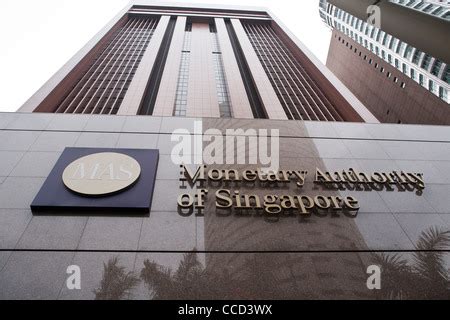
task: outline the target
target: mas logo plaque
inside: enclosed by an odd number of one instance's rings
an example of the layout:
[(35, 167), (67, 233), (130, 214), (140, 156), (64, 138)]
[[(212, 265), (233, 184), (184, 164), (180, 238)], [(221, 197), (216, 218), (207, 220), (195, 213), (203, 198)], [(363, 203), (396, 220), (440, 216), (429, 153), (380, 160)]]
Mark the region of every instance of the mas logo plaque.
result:
[(115, 212), (122, 211), (131, 213), (136, 212), (149, 213), (151, 206), (159, 158), (159, 150), (127, 149), (85, 148), (66, 148), (31, 205), (32, 212), (65, 210)]
[(135, 183), (139, 179), (141, 172), (141, 168), (138, 162), (133, 158), (124, 154), (109, 152), (105, 152), (86, 156), (74, 161), (64, 170), (62, 178), (66, 187), (71, 190), (82, 195), (93, 196), (99, 196), (113, 194), (124, 190)]

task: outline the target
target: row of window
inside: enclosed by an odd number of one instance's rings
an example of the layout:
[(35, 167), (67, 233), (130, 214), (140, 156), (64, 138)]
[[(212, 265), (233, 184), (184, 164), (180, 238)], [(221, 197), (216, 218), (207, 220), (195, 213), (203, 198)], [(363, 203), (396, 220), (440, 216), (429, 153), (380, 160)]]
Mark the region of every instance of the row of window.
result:
[(143, 54), (151, 39), (158, 23), (158, 19), (146, 18), (130, 18), (124, 26), (118, 30), (102, 52), (96, 58), (81, 78), (70, 91), (56, 110), (57, 113), (73, 113), (116, 114), (125, 95), (129, 85), (141, 61)]
[[(358, 53), (358, 49), (352, 45), (352, 44), (340, 37), (339, 36), (338, 40), (347, 47), (355, 53), (356, 53), (365, 61), (366, 61), (371, 65), (372, 65), (377, 69), (379, 68), (380, 72), (383, 73), (385, 72), (385, 68), (380, 66), (377, 62), (374, 62), (372, 58), (368, 58), (362, 51), (359, 51), (359, 55)], [(394, 83), (399, 83), (400, 86), (403, 90), (406, 86), (405, 82), (399, 82), (399, 80), (397, 76), (392, 77), (392, 73), (390, 72), (386, 72), (386, 76), (389, 80), (391, 77)]]
[[(334, 27), (348, 36), (396, 68), (415, 81), (420, 84), (445, 101), (448, 102), (448, 84), (450, 84), (450, 66), (411, 46), (388, 34), (381, 30), (369, 25), (365, 22), (330, 4), (327, 12), (333, 16), (336, 20), (328, 22), (330, 26)], [(412, 66), (403, 61), (409, 61), (427, 72), (423, 74), (418, 71)], [(432, 76), (444, 81), (433, 80)], [(336, 21), (339, 20), (348, 26), (348, 27)], [(372, 43), (371, 39), (377, 42)], [(424, 75), (429, 73), (429, 77)], [(382, 47), (377, 44), (378, 42)]]
[[(405, 43), (381, 30), (370, 25), (363, 21), (332, 5), (326, 0), (320, 0), (320, 13), (322, 18), (330, 27), (334, 27), (342, 32), (403, 72), (407, 76), (415, 75), (414, 80), (428, 89), (432, 88), (434, 94), (438, 96), (445, 101), (449, 102), (447, 93), (449, 89), (450, 79), (450, 66)], [(423, 76), (413, 65), (413, 64), (424, 70)], [(410, 3), (405, 0), (405, 5), (411, 6)], [(417, 6), (418, 2), (417, 0), (413, 6)], [(426, 78), (422, 82), (421, 78)]]
[(426, 13), (435, 16), (448, 20), (450, 20), (450, 10), (447, 8), (440, 4), (433, 4), (428, 1), (418, 0), (391, 0), (389, 1), (406, 7)]
[(315, 82), (304, 69), (302, 65), (295, 57), (279, 38), (270, 25), (266, 24), (252, 23), (244, 23), (243, 25), (247, 35), (267, 75), (288, 118), (297, 120), (342, 121), (343, 119)]
[[(419, 83), (420, 85), (426, 87), (430, 91), (434, 93), (437, 92), (439, 97), (444, 101), (448, 101), (448, 90), (441, 86), (437, 86), (433, 80), (429, 79), (426, 82), (424, 75), (420, 73), (416, 73), (416, 70), (413, 68), (410, 69), (409, 77)], [(348, 48), (356, 53), (358, 52), (357, 49), (340, 37), (339, 36), (339, 41), (343, 44), (345, 43)], [(387, 78), (391, 78), (392, 74), (390, 71), (386, 73)], [(393, 82), (398, 83), (399, 82), (397, 77), (393, 77)], [(400, 85), (401, 88), (405, 88), (406, 84), (403, 82), (401, 82)], [(368, 64), (373, 64), (373, 59), (368, 59)], [(382, 67), (380, 67), (380, 72), (384, 73), (385, 69)], [(361, 57), (363, 56), (362, 52), (359, 50), (359, 56)], [(378, 68), (378, 63), (375, 63), (373, 67)], [(364, 55), (364, 60), (367, 60), (367, 55)], [(408, 73), (405, 69), (402, 73)], [(405, 66), (405, 64), (402, 65)]]
[(396, 54), (438, 77), (443, 64), (441, 60), (435, 59), (421, 51), (407, 44), (377, 28), (370, 25), (340, 9), (336, 8), (335, 15), (338, 19), (343, 16), (342, 21), (355, 30), (352, 30), (335, 21), (334, 27), (343, 32), (378, 55), (380, 55), (380, 47), (368, 40), (370, 38)]

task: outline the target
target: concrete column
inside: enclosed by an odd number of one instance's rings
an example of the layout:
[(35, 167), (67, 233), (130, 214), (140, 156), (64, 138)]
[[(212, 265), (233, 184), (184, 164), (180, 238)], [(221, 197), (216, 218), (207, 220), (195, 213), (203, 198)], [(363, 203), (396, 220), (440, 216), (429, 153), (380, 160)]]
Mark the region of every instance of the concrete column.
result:
[(147, 48), (125, 96), (123, 101), (118, 111), (118, 115), (136, 115), (138, 111), (145, 94), (146, 87), (156, 59), (159, 50), (171, 16), (162, 16)]
[(173, 36), (166, 63), (163, 74), (158, 94), (153, 113), (154, 116), (172, 116), (175, 102), (179, 71), (180, 67), (185, 33), (186, 17), (178, 16)]
[(212, 38), (209, 29), (209, 23), (192, 23), (192, 33), (191, 52), (189, 74), (188, 94), (187, 103), (187, 117), (208, 117), (219, 118), (220, 114), (218, 101), (214, 68), (212, 54)]
[(222, 57), (226, 79), (230, 97), (232, 110), (234, 118), (250, 119), (254, 118), (242, 78), (240, 72), (239, 68), (228, 33), (223, 18), (215, 18), (215, 22), (220, 46), (222, 54)]
[(246, 59), (248, 65), (251, 72), (261, 99), (269, 119), (287, 119), (286, 114), (280, 102), (262, 65), (241, 23), (239, 19), (231, 19), (232, 24)]

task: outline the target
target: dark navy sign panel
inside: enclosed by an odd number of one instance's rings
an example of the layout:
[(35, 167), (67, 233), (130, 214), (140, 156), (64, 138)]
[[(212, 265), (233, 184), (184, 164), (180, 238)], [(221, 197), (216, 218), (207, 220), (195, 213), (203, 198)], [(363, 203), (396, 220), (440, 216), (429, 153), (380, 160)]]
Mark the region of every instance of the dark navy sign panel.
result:
[[(159, 150), (133, 149), (91, 148), (66, 148), (59, 159), (34, 200), (31, 205), (31, 210), (35, 213), (51, 211), (53, 213), (67, 213), (67, 211), (76, 214), (82, 214), (86, 212), (105, 213), (103, 214), (120, 212), (135, 213), (149, 213), (151, 208), (159, 159)], [(62, 177), (65, 168), (74, 161), (80, 158), (90, 155), (104, 152), (111, 152), (124, 154), (133, 158), (138, 162), (141, 167), (141, 174), (137, 182), (125, 190), (118, 193), (106, 196), (92, 197), (80, 195), (68, 189), (64, 184)]]

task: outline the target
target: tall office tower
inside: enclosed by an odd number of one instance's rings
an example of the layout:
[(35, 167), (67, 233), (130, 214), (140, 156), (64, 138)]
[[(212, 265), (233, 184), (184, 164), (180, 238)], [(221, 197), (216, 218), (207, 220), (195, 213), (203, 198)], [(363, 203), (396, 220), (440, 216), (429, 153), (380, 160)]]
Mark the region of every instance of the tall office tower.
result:
[[(334, 30), (328, 57), (327, 65), (337, 76), (365, 105), (381, 122), (436, 124), (450, 124), (449, 92), (450, 88), (450, 67), (447, 63), (445, 54), (442, 54), (443, 43), (435, 46), (431, 40), (427, 41), (420, 32), (432, 33), (435, 27), (436, 33), (432, 35), (437, 37), (442, 27), (448, 27), (450, 9), (448, 5), (427, 1), (385, 1), (380, 13), (381, 29), (368, 23), (357, 14), (358, 10), (352, 11), (353, 15), (349, 11), (352, 7), (350, 2), (343, 10), (341, 2), (321, 0), (319, 7), (320, 15), (326, 24)], [(419, 30), (414, 30), (408, 26), (396, 28), (393, 23), (396, 15), (398, 19), (415, 19), (414, 13), (426, 23)], [(409, 28), (408, 40), (404, 35), (405, 28)], [(422, 26), (417, 20), (408, 22)], [(366, 5), (374, 1), (364, 1)]]
[(410, 1), (402, 0), (391, 0), (391, 2), (428, 14), (450, 21), (450, 1), (446, 0), (414, 0)]
[(333, 121), (377, 122), (367, 110), (329, 71), (270, 14), (263, 10), (259, 11), (233, 9), (195, 8), (184, 6), (170, 7), (136, 4), (119, 14), (112, 23), (107, 26), (35, 95), (19, 110), (27, 112), (51, 112), (55, 113), (141, 115), (191, 117), (258, 118)]
[[(374, 115), (266, 9), (186, 4), (148, 5), (142, 0), (130, 4), (16, 113), (0, 113), (0, 299), (226, 299), (377, 299), (381, 298), (448, 299), (445, 271), (450, 261), (449, 246), (434, 239), (443, 239), (450, 228), (450, 126), (393, 125), (379, 124)], [(403, 96), (414, 85), (367, 50), (358, 46), (336, 30), (333, 43), (352, 59), (338, 59), (349, 71), (356, 63), (361, 70), (353, 76), (373, 78), (375, 97)], [(381, 273), (381, 290), (372, 290), (378, 281), (375, 265), (391, 271), (396, 260), (408, 273)], [(423, 89), (435, 105), (442, 100)], [(81, 271), (81, 289), (73, 290), (76, 281)], [(387, 78), (385, 87), (376, 88)]]

